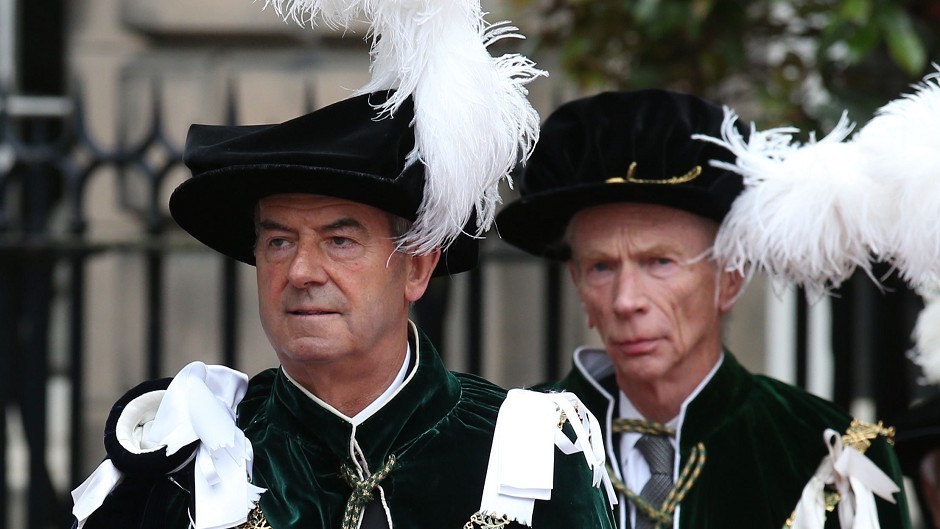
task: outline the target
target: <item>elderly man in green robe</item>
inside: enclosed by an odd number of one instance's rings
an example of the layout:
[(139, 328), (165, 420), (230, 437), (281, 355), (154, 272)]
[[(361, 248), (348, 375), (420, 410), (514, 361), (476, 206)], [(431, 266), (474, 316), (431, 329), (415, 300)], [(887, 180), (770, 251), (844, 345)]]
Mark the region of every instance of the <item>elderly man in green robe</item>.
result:
[[(863, 527), (902, 528), (910, 524), (896, 459), (890, 447), (890, 429), (855, 421), (832, 404), (789, 385), (746, 371), (722, 344), (722, 323), (744, 285), (740, 272), (723, 269), (710, 255), (721, 223), (743, 188), (742, 177), (727, 168), (735, 158), (717, 143), (700, 140), (692, 135), (722, 136), (723, 110), (697, 97), (663, 90), (602, 93), (563, 105), (543, 123), (542, 135), (520, 181), (521, 198), (506, 207), (496, 219), (502, 239), (531, 253), (566, 262), (590, 327), (596, 328), (604, 346), (578, 348), (570, 374), (554, 387), (574, 391), (604, 424), (611, 475), (621, 496), (618, 518), (620, 528), (698, 529)], [(849, 459), (859, 464), (852, 469), (839, 465)]]

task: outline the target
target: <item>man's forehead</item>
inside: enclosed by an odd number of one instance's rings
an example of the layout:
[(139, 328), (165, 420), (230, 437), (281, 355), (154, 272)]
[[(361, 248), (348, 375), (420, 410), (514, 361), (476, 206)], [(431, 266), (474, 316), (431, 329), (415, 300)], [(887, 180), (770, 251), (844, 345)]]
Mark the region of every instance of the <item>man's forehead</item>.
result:
[(718, 227), (715, 222), (691, 213), (671, 207), (655, 204), (620, 202), (589, 207), (577, 213), (569, 223), (568, 238), (572, 246), (578, 246), (578, 242), (589, 242), (611, 237), (623, 238), (643, 245), (684, 244), (694, 241), (702, 241), (709, 245), (713, 243)]
[(646, 227), (680, 228), (695, 227), (704, 230), (712, 229), (717, 230), (718, 226), (714, 221), (686, 211), (668, 206), (656, 204), (627, 202), (618, 202), (593, 206), (581, 210), (573, 216), (570, 225), (577, 226), (581, 224), (621, 224), (629, 226)]
[(271, 195), (260, 199), (257, 208), (256, 221), (262, 229), (268, 226), (281, 226), (282, 221), (286, 223), (287, 215), (298, 215), (308, 227), (331, 230), (354, 228), (382, 234), (391, 229), (391, 214), (369, 205), (342, 198), (323, 195), (300, 193)]

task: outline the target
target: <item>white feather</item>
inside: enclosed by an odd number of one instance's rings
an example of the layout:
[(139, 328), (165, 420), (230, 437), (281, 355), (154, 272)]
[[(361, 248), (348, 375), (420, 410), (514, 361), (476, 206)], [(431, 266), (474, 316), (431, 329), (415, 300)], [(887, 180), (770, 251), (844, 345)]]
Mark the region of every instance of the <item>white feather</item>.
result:
[(321, 21), (330, 28), (346, 28), (354, 21), (361, 18), (364, 10), (364, 4), (369, 0), (266, 0), (264, 9), (271, 5), (278, 15), (286, 20), (291, 19), (301, 26), (305, 26), (309, 23), (312, 27), (316, 26), (317, 20)]
[(718, 166), (743, 175), (745, 189), (733, 204), (719, 231), (714, 248), (715, 257), (727, 269), (747, 273), (760, 269), (766, 272), (779, 288), (789, 282), (803, 286), (810, 297), (816, 297), (838, 286), (858, 268), (870, 273), (870, 253), (882, 243), (884, 226), (873, 192), (873, 184), (860, 166), (857, 148), (853, 143), (844, 141), (854, 128), (845, 115), (825, 138), (817, 141), (811, 133), (809, 143), (801, 144), (793, 141), (794, 128), (782, 128), (763, 131), (752, 130), (747, 142), (733, 126), (738, 117), (726, 107), (721, 139), (702, 136), (696, 137), (725, 147), (736, 156), (736, 164), (712, 162)]
[(922, 369), (925, 377), (932, 383), (940, 383), (940, 297), (936, 291), (923, 296), (925, 300), (925, 307), (920, 313), (913, 331), (913, 336), (916, 346), (913, 359)]
[(916, 288), (936, 282), (940, 277), (940, 66), (934, 65), (938, 70), (916, 85), (914, 93), (905, 95), (883, 106), (871, 121), (862, 128), (857, 137), (866, 170), (883, 185), (883, 207), (889, 211), (888, 239), (884, 254), (899, 270), (902, 277)]
[(491, 227), (499, 201), (498, 185), (504, 179), (511, 185), (510, 171), (529, 156), (538, 137), (540, 118), (527, 99), (526, 83), (547, 74), (522, 55), (512, 54), (492, 58), (486, 47), (504, 37), (522, 38), (508, 23), (488, 24), (477, 0), (362, 0), (350, 2), (319, 0), (267, 0), (280, 14), (303, 23), (319, 16), (332, 25), (343, 25), (359, 16), (370, 24), (372, 47), (372, 80), (356, 94), (396, 88), (396, 94), (378, 108), (380, 116), (393, 114), (408, 97), (414, 96), (416, 146), (410, 160), (426, 165), (424, 194), (414, 226), (399, 242), (404, 249), (416, 253), (426, 253), (455, 240), (476, 211), (476, 226), (471, 235), (480, 236)]

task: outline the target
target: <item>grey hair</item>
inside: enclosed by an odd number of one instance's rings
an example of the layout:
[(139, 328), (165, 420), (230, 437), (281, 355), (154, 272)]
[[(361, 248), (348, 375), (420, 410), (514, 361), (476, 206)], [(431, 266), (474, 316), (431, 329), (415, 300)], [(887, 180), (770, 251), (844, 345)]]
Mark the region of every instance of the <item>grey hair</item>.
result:
[(386, 212), (389, 222), (391, 233), (393, 239), (399, 239), (407, 233), (411, 229), (413, 222), (392, 213)]

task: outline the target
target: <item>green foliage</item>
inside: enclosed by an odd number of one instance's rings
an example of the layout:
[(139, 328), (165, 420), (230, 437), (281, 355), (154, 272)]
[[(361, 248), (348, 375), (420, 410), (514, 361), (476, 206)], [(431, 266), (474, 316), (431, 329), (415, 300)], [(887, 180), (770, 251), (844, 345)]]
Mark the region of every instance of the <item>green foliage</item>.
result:
[(930, 69), (930, 60), (940, 60), (936, 28), (940, 27), (940, 3), (936, 0), (563, 0), (512, 0), (518, 8), (535, 16), (524, 30), (539, 50), (557, 50), (564, 73), (585, 90), (613, 88), (667, 87), (696, 93), (718, 100), (752, 100), (758, 104), (760, 124), (770, 126), (785, 122), (803, 126), (831, 122), (847, 107), (854, 119), (865, 120), (877, 106), (898, 95)]

